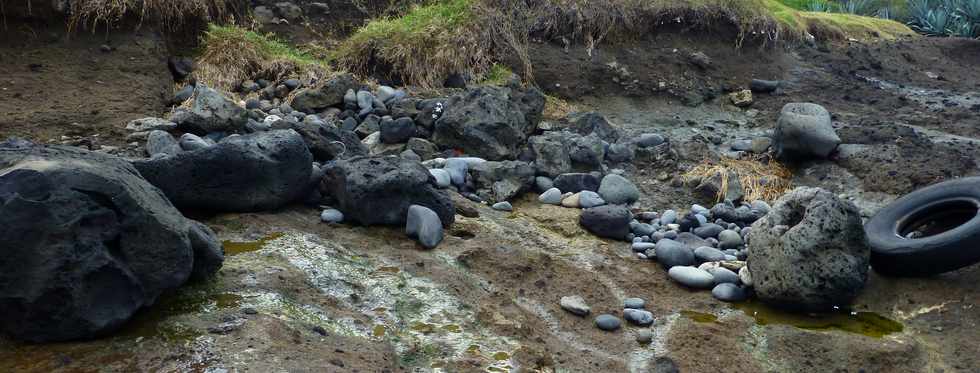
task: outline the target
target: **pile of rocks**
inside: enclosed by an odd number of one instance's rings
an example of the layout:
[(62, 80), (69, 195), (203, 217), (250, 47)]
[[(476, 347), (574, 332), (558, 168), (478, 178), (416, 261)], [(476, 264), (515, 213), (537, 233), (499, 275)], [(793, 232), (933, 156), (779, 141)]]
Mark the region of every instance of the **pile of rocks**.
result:
[(633, 236), (632, 249), (640, 259), (656, 260), (667, 270), (670, 278), (686, 286), (697, 289), (712, 289), (713, 296), (724, 301), (741, 301), (748, 296), (746, 288), (751, 286), (751, 275), (746, 268), (744, 262), (749, 255), (749, 236), (754, 222), (769, 212), (770, 206), (765, 201), (756, 201), (736, 207), (730, 200), (716, 205), (709, 209), (699, 205), (692, 205), (690, 211), (682, 215), (671, 209), (660, 214), (653, 212), (640, 213), (637, 219), (630, 223)]
[[(655, 319), (653, 313), (645, 309), (646, 301), (641, 298), (626, 298), (623, 303), (623, 319), (635, 326), (640, 327), (649, 327), (654, 323)], [(581, 296), (575, 295), (562, 297), (559, 301), (559, 304), (562, 309), (577, 316), (584, 317), (588, 316), (591, 312), (591, 308)], [(593, 321), (596, 327), (602, 330), (609, 331), (614, 331), (620, 329), (622, 325), (622, 321), (617, 317), (611, 314), (600, 314), (595, 317)], [(648, 329), (637, 333), (637, 341), (640, 343), (651, 343), (653, 335)]]

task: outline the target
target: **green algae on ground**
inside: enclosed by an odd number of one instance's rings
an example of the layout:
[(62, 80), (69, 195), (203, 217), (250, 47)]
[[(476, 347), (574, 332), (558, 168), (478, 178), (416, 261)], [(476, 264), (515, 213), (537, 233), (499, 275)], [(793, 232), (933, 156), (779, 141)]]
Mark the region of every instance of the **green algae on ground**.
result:
[(853, 333), (875, 338), (881, 338), (886, 335), (903, 331), (904, 327), (901, 323), (872, 312), (838, 312), (818, 314), (801, 314), (778, 310), (758, 302), (735, 303), (734, 307), (741, 310), (746, 314), (753, 317), (758, 325), (765, 325), (778, 324), (791, 325), (801, 329), (825, 331), (830, 330), (836, 330)]
[(223, 241), (222, 244), (226, 256), (232, 256), (240, 254), (259, 250), (268, 242), (282, 237), (285, 234), (276, 232), (268, 235), (256, 241), (245, 242)]
[(208, 284), (198, 284), (179, 290), (175, 293), (162, 296), (156, 304), (140, 311), (122, 329), (119, 335), (148, 338), (157, 337), (170, 342), (179, 342), (191, 340), (203, 333), (199, 331), (168, 319), (174, 317), (194, 313), (207, 313), (230, 308), (239, 307), (243, 298), (238, 294), (213, 292)]
[(712, 323), (717, 322), (718, 317), (712, 314), (693, 311), (688, 310), (680, 311), (680, 314), (685, 317), (699, 323)]

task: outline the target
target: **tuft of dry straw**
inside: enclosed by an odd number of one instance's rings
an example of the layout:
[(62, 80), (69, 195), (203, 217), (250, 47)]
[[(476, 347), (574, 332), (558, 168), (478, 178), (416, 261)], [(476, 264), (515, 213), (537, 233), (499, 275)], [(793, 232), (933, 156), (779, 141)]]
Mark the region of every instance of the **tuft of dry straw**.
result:
[(765, 162), (754, 159), (743, 160), (727, 158), (721, 158), (718, 162), (704, 161), (683, 175), (684, 181), (700, 180), (720, 173), (722, 180), (722, 184), (716, 199), (719, 203), (727, 193), (729, 185), (729, 175), (736, 175), (745, 193), (745, 198), (749, 200), (757, 200), (774, 201), (791, 189), (791, 183), (792, 171), (778, 161), (770, 159)]

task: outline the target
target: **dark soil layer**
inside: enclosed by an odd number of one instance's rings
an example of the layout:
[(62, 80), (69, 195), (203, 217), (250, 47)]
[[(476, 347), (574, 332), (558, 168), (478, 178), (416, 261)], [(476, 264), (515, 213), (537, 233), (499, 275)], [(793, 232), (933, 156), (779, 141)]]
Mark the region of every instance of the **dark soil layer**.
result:
[[(128, 121), (149, 116), (159, 116), (169, 109), (164, 105), (173, 93), (173, 80), (167, 69), (167, 53), (161, 38), (150, 32), (101, 31), (96, 33), (82, 33), (66, 38), (64, 25), (54, 25), (44, 28), (22, 24), (9, 24), (7, 30), (0, 34), (0, 137), (17, 136), (43, 142), (51, 140), (61, 141), (61, 136), (81, 136), (90, 138), (85, 144), (97, 149), (99, 144), (118, 145), (125, 142), (125, 126)], [(103, 44), (112, 48), (107, 52), (102, 49)]]

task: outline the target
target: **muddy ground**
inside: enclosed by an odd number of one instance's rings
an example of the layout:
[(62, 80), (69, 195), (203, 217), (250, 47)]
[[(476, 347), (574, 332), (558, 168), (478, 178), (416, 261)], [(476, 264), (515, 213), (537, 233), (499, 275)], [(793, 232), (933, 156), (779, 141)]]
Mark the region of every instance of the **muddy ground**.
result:
[[(659, 264), (635, 259), (626, 243), (600, 240), (578, 227), (578, 210), (541, 205), (527, 195), (507, 214), (456, 197), (457, 204), (479, 211), (480, 218), (460, 217), (437, 250), (423, 250), (396, 228), (320, 224), (317, 210), (299, 207), (264, 213), (197, 216), (228, 242), (226, 264), (213, 280), (188, 286), (145, 311), (116, 335), (75, 343), (28, 345), (0, 339), (0, 371), (35, 372), (171, 371), (176, 372), (427, 372), (674, 372), (976, 372), (980, 367), (978, 340), (980, 265), (927, 279), (896, 279), (873, 275), (852, 313), (815, 321), (749, 304), (734, 306), (672, 284)], [(602, 47), (589, 56), (583, 48), (543, 42), (532, 53), (538, 85), (586, 110), (599, 110), (629, 135), (657, 131), (668, 136), (675, 151), (663, 159), (638, 162), (625, 170), (644, 194), (638, 206), (645, 210), (682, 209), (699, 200), (673, 180), (691, 164), (726, 152), (731, 140), (762, 135), (772, 128), (782, 104), (805, 100), (827, 106), (847, 146), (829, 162), (794, 165), (795, 185), (820, 185), (853, 200), (867, 216), (900, 194), (951, 177), (978, 174), (980, 42), (951, 39), (920, 39), (869, 45), (849, 43), (787, 49), (732, 48), (731, 40), (668, 33), (634, 44)], [(21, 136), (44, 142), (64, 136), (101, 137), (106, 144), (125, 143), (125, 121), (166, 111), (163, 102), (172, 88), (157, 37), (147, 33), (113, 35), (114, 52), (101, 52), (101, 36), (83, 36), (71, 43), (4, 36), (0, 51), (0, 137)], [(620, 314), (624, 297), (644, 297), (657, 318), (651, 345), (636, 343), (636, 326), (609, 334), (558, 307), (561, 295), (583, 295), (595, 313)], [(724, 93), (747, 85), (750, 78), (781, 79), (788, 83), (775, 95), (757, 95), (753, 107), (741, 110), (727, 103)], [(714, 62), (707, 69), (692, 65), (688, 55), (700, 50)]]

